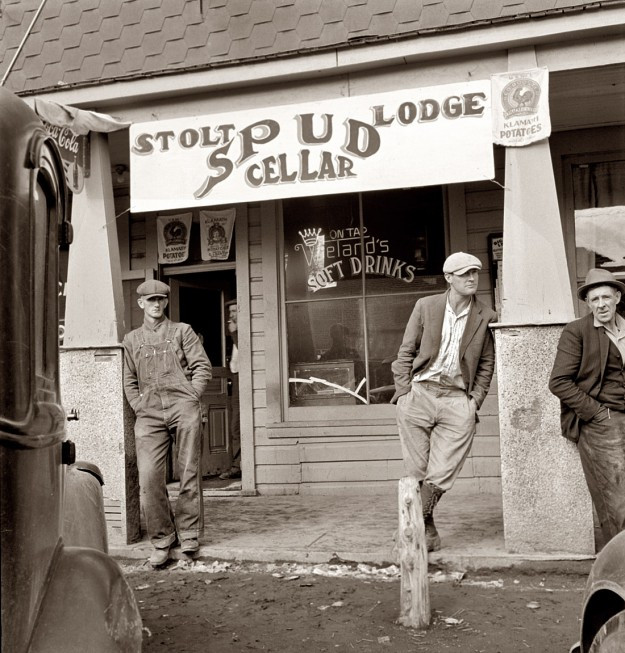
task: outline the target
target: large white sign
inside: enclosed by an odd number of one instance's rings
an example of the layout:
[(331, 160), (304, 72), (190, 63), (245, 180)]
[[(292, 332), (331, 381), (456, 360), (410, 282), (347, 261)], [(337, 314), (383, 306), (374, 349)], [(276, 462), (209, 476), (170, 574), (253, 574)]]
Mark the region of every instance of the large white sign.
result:
[(494, 178), (491, 114), (490, 81), (478, 81), (405, 90), (355, 97), (135, 124), (130, 128), (131, 190), (131, 211), (140, 212), (266, 200), (280, 198), (456, 183)]

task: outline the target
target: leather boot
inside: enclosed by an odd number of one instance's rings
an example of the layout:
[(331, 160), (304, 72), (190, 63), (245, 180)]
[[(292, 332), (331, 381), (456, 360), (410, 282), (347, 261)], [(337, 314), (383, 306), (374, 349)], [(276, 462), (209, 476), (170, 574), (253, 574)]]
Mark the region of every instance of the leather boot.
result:
[(435, 507), (444, 492), (439, 488), (427, 482), (423, 482), (421, 486), (421, 496), (423, 516), (425, 528), (426, 544), (428, 552), (440, 550), (441, 546), (441, 541), (434, 522), (433, 513)]

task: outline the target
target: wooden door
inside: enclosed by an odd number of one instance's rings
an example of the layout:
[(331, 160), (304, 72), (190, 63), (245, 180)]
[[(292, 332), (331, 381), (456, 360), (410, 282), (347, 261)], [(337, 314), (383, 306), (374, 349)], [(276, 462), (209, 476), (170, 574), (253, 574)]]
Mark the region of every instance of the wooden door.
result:
[[(225, 366), (225, 346), (226, 338), (224, 312), (224, 290), (213, 285), (210, 278), (211, 272), (198, 276), (194, 275), (194, 281), (186, 281), (182, 278), (168, 280), (171, 290), (169, 313), (171, 320), (189, 323), (200, 337), (213, 367), (213, 377), (201, 399), (205, 418), (202, 428), (202, 476), (217, 474), (230, 468), (233, 456), (232, 443), (229, 428), (231, 411), (230, 382), (232, 375), (229, 368)], [(170, 480), (178, 480), (178, 474), (174, 464), (170, 464)]]
[(213, 377), (207, 389), (202, 398), (205, 413), (207, 420), (203, 426), (202, 476), (213, 475), (230, 468), (233, 456), (232, 445), (229, 431), (230, 417), (230, 399), (228, 392), (230, 385), (229, 380), (232, 376), (230, 370), (226, 367), (213, 367)]

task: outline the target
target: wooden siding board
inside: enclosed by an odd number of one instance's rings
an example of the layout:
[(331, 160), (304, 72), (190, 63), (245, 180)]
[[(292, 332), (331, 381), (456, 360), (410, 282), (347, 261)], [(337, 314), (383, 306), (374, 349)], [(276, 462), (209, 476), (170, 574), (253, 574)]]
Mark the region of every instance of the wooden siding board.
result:
[(468, 214), (478, 211), (486, 211), (503, 210), (503, 190), (496, 188), (493, 190), (474, 193), (469, 191), (466, 196), (466, 205)]
[(268, 424), (268, 429), (272, 438), (290, 437), (306, 435), (306, 437), (313, 435), (324, 438), (331, 437), (356, 436), (371, 435), (375, 436), (386, 435), (397, 437), (397, 426), (393, 423), (377, 425), (373, 424), (362, 423), (358, 424), (339, 426), (331, 424), (319, 424), (311, 425), (303, 424), (295, 425), (289, 424), (277, 426), (276, 424)]
[(258, 447), (257, 452), (256, 461), (257, 465), (264, 465), (295, 464), (299, 465), (300, 461), (300, 449), (297, 447), (284, 445), (282, 446), (276, 446)]
[(249, 252), (249, 256), (251, 261), (255, 263), (262, 261), (262, 245), (259, 243), (250, 243)]
[(354, 481), (347, 483), (302, 483), (300, 487), (300, 494), (305, 495), (371, 495), (371, 496), (383, 494), (392, 495), (397, 493), (398, 482), (396, 480), (386, 481), (372, 481), (362, 482)]
[(323, 462), (323, 461), (334, 462), (351, 460), (356, 461), (371, 461), (387, 459), (402, 459), (401, 445), (398, 439), (394, 441), (372, 441), (364, 443), (356, 442), (342, 442), (311, 444), (305, 443), (301, 444), (301, 457), (302, 463)]
[[(266, 429), (265, 431), (266, 424), (266, 420), (267, 412), (265, 408), (260, 408), (254, 407), (254, 421), (255, 431), (256, 435), (262, 427), (264, 435), (266, 436)], [(258, 445), (257, 434), (256, 438), (255, 445)]]
[(500, 454), (500, 444), (499, 437), (481, 437), (477, 436), (474, 440), (471, 453), (472, 457), (494, 457), (499, 458)]
[(502, 490), (500, 477), (483, 477), (478, 479), (478, 492), (480, 493), (501, 495)]
[(492, 435), (499, 434), (499, 424), (498, 417), (492, 416), (482, 416), (480, 420), (477, 425), (476, 431), (476, 435)]
[(265, 371), (265, 360), (264, 351), (261, 350), (260, 352), (256, 351), (253, 351), (252, 356), (252, 371)]
[(255, 262), (250, 263), (250, 280), (259, 280), (262, 284), (262, 263), (258, 260), (253, 261)]
[(257, 408), (267, 408), (266, 396), (266, 392), (264, 389), (262, 390), (253, 389), (252, 393), (252, 397), (253, 405)]
[(261, 391), (266, 389), (266, 376), (264, 370), (263, 371), (255, 372), (253, 370), (252, 377), (252, 382), (254, 390), (258, 390)]
[(252, 356), (265, 355), (265, 341), (264, 334), (252, 333), (251, 344), (251, 348)]
[(272, 464), (270, 465), (256, 465), (256, 479), (258, 484), (267, 484), (300, 483), (301, 480), (300, 465), (281, 465)]
[(257, 494), (267, 496), (288, 496), (301, 494), (299, 484), (281, 485), (270, 485), (261, 483), (256, 486)]
[(501, 476), (501, 463), (499, 458), (487, 458), (480, 457), (472, 459), (475, 472), (475, 476), (480, 477), (497, 477)]

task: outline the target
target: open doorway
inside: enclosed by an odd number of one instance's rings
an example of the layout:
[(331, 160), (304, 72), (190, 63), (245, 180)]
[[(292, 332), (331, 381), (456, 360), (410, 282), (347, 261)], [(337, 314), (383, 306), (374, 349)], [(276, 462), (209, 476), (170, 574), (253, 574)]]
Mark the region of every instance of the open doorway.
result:
[[(238, 405), (237, 379), (229, 366), (233, 343), (232, 337), (227, 328), (228, 302), (236, 298), (236, 278), (234, 269), (218, 269), (216, 270), (170, 275), (165, 280), (171, 287), (169, 310), (170, 319), (190, 324), (199, 336), (213, 367), (213, 377), (202, 397), (204, 420), (202, 430), (202, 477), (205, 490), (240, 490), (241, 478), (228, 473), (234, 468), (240, 468), (240, 435), (233, 421)], [(169, 481), (177, 481), (177, 471), (172, 461), (177, 458), (173, 454), (169, 466)], [(221, 475), (227, 475), (231, 476), (222, 480)]]

